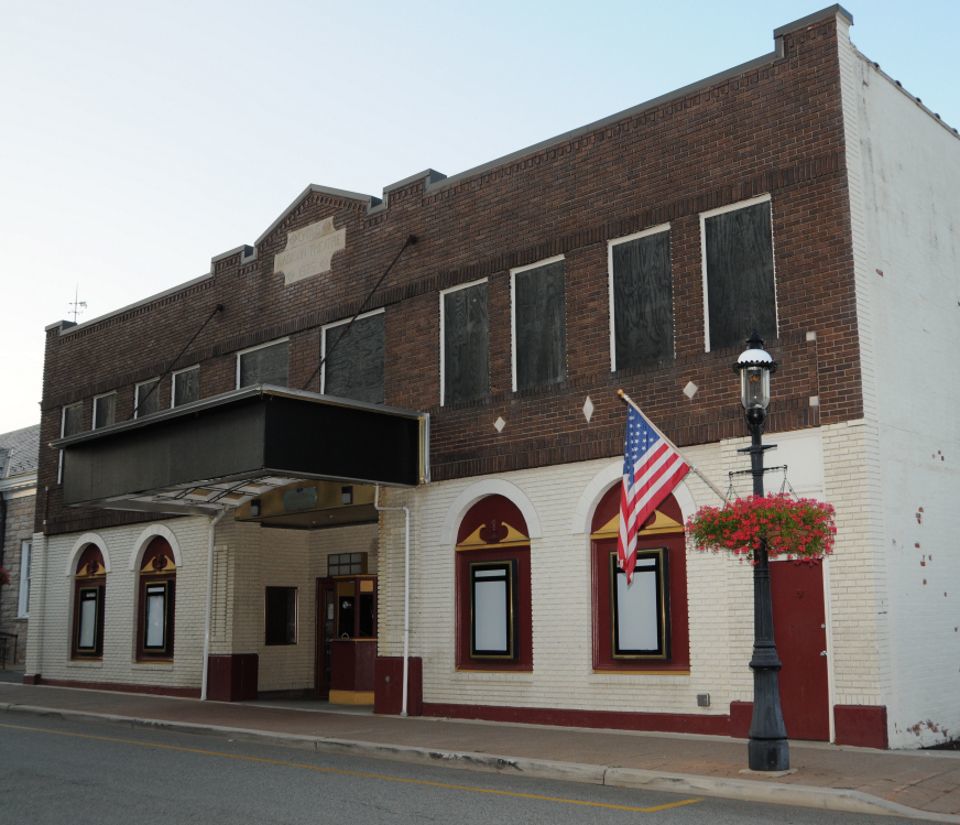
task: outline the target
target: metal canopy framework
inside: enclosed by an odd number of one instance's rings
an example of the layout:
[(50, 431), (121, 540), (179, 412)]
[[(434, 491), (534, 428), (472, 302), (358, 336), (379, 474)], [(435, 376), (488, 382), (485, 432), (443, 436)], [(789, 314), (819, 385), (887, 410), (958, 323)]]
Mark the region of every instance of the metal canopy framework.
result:
[(255, 385), (160, 413), (52, 442), (63, 451), (63, 497), (66, 505), (168, 513), (210, 513), (238, 506), (275, 489), (309, 479), (412, 487), (429, 479), (429, 417), (425, 414), (267, 385)]

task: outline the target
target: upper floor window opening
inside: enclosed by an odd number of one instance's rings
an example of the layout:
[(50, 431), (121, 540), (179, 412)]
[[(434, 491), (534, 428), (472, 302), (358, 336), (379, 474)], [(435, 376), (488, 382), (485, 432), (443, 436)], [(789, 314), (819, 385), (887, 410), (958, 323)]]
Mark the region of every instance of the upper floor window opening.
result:
[(754, 330), (768, 341), (778, 336), (771, 198), (768, 194), (700, 214), (701, 233), (706, 352), (729, 346), (739, 346)]
[(385, 397), (384, 390), (385, 314), (383, 307), (357, 316), (352, 325), (349, 319), (325, 325), (322, 330), (321, 355), (323, 362), (321, 378), (321, 393), (382, 405)]
[(288, 383), (289, 338), (283, 338), (278, 340), (246, 349), (237, 353), (237, 389), (261, 383), (287, 387)]
[(441, 404), (478, 400), (487, 395), (490, 389), (489, 362), (489, 344), (488, 293), (487, 278), (445, 290), (440, 293), (440, 361)]
[(98, 429), (112, 425), (116, 420), (116, 409), (117, 393), (114, 391), (103, 395), (95, 396), (93, 404), (93, 429)]
[(557, 256), (531, 265), (511, 270), (511, 304), (513, 391), (563, 382), (566, 373), (564, 256)]
[(659, 364), (674, 358), (674, 338), (670, 236), (670, 224), (664, 224), (608, 242), (611, 371)]
[(176, 407), (199, 400), (199, 365), (195, 365), (176, 371), (172, 375), (171, 406)]
[(135, 397), (134, 401), (135, 417), (140, 418), (160, 411), (161, 407), (160, 402), (160, 378), (154, 378), (146, 381), (137, 383), (135, 387)]

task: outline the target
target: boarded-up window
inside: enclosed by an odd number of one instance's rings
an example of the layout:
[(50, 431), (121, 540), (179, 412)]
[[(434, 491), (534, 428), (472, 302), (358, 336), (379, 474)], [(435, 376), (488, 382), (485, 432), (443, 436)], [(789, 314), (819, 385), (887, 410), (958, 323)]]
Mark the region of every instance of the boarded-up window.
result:
[(324, 393), (372, 403), (384, 403), (384, 312), (377, 312), (373, 314), (358, 317), (352, 325), (344, 324), (329, 327), (324, 330)]
[(115, 422), (116, 410), (116, 393), (111, 393), (106, 395), (95, 397), (94, 401), (93, 418), (93, 430), (111, 425)]
[(77, 434), (83, 430), (83, 404), (79, 402), (71, 405), (63, 407), (62, 428), (61, 435), (64, 437)]
[(172, 403), (174, 407), (199, 400), (199, 367), (191, 367), (173, 374)]
[(239, 353), (238, 388), (256, 384), (269, 384), (281, 386), (287, 386), (288, 380), (288, 341), (281, 341), (276, 343)]
[(669, 232), (665, 231), (647, 236), (613, 244), (611, 250), (614, 323), (615, 365), (618, 370), (672, 360), (674, 352), (673, 343), (673, 315)]
[(443, 296), (444, 342), (443, 356), (444, 404), (475, 400), (489, 393), (489, 335), (487, 303), (487, 283), (480, 283), (472, 286), (447, 292)]
[(138, 383), (136, 386), (135, 411), (136, 417), (143, 417), (158, 412), (160, 408), (159, 379), (154, 379), (149, 381)]
[(711, 350), (727, 346), (740, 345), (756, 330), (766, 340), (777, 337), (777, 330), (771, 216), (771, 204), (764, 202), (704, 218), (709, 332), (709, 346)]
[(565, 332), (564, 328), (565, 306), (563, 261), (515, 273), (514, 278), (516, 390), (521, 390), (563, 381), (565, 375)]

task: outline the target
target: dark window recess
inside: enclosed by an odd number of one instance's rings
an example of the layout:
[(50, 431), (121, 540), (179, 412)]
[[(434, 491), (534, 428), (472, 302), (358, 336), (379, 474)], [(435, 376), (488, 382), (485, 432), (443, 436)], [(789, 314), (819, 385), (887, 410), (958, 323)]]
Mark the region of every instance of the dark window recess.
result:
[(94, 413), (93, 430), (111, 425), (115, 422), (116, 402), (116, 393), (111, 394), (95, 398), (94, 403)]
[(83, 430), (83, 403), (77, 403), (64, 407), (63, 411), (62, 434), (64, 437), (76, 434)]
[(346, 323), (325, 330), (324, 394), (373, 403), (384, 403), (384, 312), (355, 320), (348, 332)]
[(173, 656), (174, 580), (171, 578), (160, 581), (141, 580), (141, 632), (139, 658), (155, 657), (168, 658)]
[(755, 330), (767, 341), (777, 336), (771, 216), (771, 206), (769, 201), (707, 218), (704, 222), (706, 253), (709, 332), (711, 350), (729, 346), (742, 346), (744, 340)]
[(159, 378), (154, 380), (140, 383), (137, 386), (136, 411), (137, 417), (143, 417), (158, 412), (160, 408)]
[(102, 655), (102, 642), (104, 617), (103, 602), (104, 586), (100, 584), (92, 587), (78, 587), (76, 593), (74, 657), (89, 656), (98, 657)]
[(368, 561), (368, 554), (365, 552), (358, 552), (354, 553), (348, 553), (332, 554), (327, 557), (328, 576), (338, 576), (356, 574), (363, 574), (367, 573)]
[(297, 640), (297, 619), (296, 615), (297, 599), (297, 589), (293, 587), (267, 587), (265, 601), (265, 645), (286, 645), (295, 644)]
[(174, 407), (199, 400), (199, 368), (192, 368), (175, 374), (173, 378), (173, 405)]
[(239, 387), (243, 387), (255, 384), (271, 384), (281, 386), (288, 386), (288, 342), (285, 341), (240, 354)]
[(475, 400), (483, 397), (489, 393), (489, 335), (487, 301), (487, 283), (445, 293), (444, 300), (444, 403), (451, 403)]
[(673, 339), (673, 315), (669, 232), (661, 232), (656, 234), (617, 244), (612, 247), (616, 366), (618, 370), (672, 360), (674, 354)]
[(565, 322), (564, 269), (562, 261), (515, 274), (516, 382), (519, 390), (560, 382), (565, 378)]

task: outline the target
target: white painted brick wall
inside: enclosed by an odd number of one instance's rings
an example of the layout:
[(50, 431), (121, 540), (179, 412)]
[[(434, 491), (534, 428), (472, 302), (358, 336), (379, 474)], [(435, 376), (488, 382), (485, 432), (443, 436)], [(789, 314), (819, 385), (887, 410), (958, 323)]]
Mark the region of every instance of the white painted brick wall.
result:
[[(887, 656), (876, 674), (864, 665), (861, 691), (851, 680), (849, 697), (880, 697), (887, 706), (891, 747), (919, 747), (960, 735), (960, 707), (954, 699), (960, 690), (960, 559), (952, 517), (960, 490), (960, 377), (956, 357), (960, 343), (960, 139), (848, 44), (841, 44), (841, 64), (861, 349), (864, 361), (865, 412), (875, 444), (870, 451), (870, 484), (863, 491), (861, 519), (869, 523), (872, 561), (866, 561), (866, 587), (876, 587), (885, 598), (877, 604), (887, 629), (872, 639)], [(871, 620), (850, 610), (850, 622), (856, 619), (871, 640)], [(849, 587), (841, 595), (855, 598), (857, 589)], [(883, 363), (882, 376), (872, 367)]]
[(100, 661), (72, 661), (70, 655), (74, 579), (67, 571), (72, 552), (81, 534), (35, 537), (38, 564), (31, 595), (38, 607), (39, 633), (33, 634), (28, 649), (27, 674), (40, 673), (48, 679), (74, 680), (198, 688), (201, 682), (206, 577), (207, 519), (201, 516), (164, 521), (161, 528), (172, 531), (181, 554), (181, 563), (177, 571), (175, 606), (175, 653), (173, 662), (136, 662), (136, 609), (139, 575), (136, 554), (138, 540), (149, 526), (141, 524), (96, 531), (105, 543), (110, 566), (106, 581), (103, 655)]
[[(529, 499), (543, 532), (531, 542), (534, 667), (533, 673), (458, 672), (455, 667), (454, 549), (440, 541), (456, 501), (478, 478), (431, 484), (416, 491), (389, 491), (385, 501), (393, 506), (408, 505), (412, 511), (412, 549), (411, 654), (424, 658), (424, 701), (615, 710), (626, 705), (637, 711), (689, 713), (726, 713), (731, 699), (752, 699), (752, 675), (748, 667), (753, 640), (752, 569), (722, 556), (688, 550), (687, 565), (691, 666), (689, 675), (638, 675), (593, 673), (588, 514), (576, 530), (573, 520), (585, 491), (597, 475), (607, 470), (612, 480), (619, 473), (620, 459), (609, 459), (506, 474), (496, 477), (515, 485)], [(381, 608), (380, 655), (401, 655), (403, 516), (392, 513), (381, 516)], [(777, 436), (791, 467), (790, 479), (800, 494), (823, 495), (823, 467), (819, 432), (809, 431)], [(723, 490), (727, 487), (727, 470), (747, 468), (747, 459), (735, 451), (746, 439), (690, 449), (687, 456)], [(687, 515), (699, 504), (717, 503), (717, 497), (692, 474), (684, 484)], [(697, 709), (696, 693), (711, 693), (712, 708)]]

